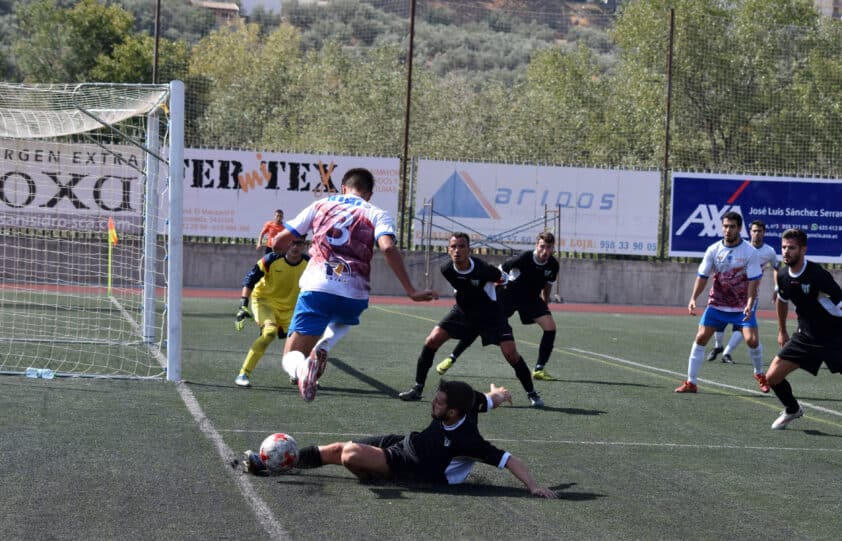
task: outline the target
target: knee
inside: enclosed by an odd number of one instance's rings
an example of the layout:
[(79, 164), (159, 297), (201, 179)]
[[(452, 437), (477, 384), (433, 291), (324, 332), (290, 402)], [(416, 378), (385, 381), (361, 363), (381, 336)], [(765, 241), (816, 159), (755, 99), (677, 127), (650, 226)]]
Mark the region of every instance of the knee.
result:
[(274, 340), (277, 336), (278, 332), (278, 328), (273, 324), (265, 324), (261, 330), (261, 336), (266, 339), (270, 340)]

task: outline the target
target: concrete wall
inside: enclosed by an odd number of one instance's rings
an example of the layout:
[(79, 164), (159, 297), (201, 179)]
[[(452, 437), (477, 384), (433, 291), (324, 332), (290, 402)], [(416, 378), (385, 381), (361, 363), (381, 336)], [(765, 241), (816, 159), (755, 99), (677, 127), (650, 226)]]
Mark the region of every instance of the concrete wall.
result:
[[(621, 304), (671, 306), (686, 306), (690, 295), (698, 263), (653, 262), (620, 260), (599, 261), (595, 260), (561, 259), (559, 285), (556, 290), (565, 303)], [(261, 255), (253, 246), (198, 244), (185, 246), (184, 279), (186, 287), (225, 288), (239, 288), (244, 275)], [(452, 296), (452, 290), (439, 272), (440, 265), (446, 261), (446, 254), (432, 254), (429, 277), (425, 276), (425, 256), (419, 253), (405, 254), (405, 262), (415, 285), (420, 288), (427, 282), (443, 296)], [(376, 251), (372, 273), (372, 295), (405, 295), (402, 288), (383, 259), (382, 254)], [(761, 307), (769, 307), (773, 285), (768, 273), (762, 284)], [(506, 259), (501, 256), (478, 256), (495, 265)], [(834, 271), (837, 281), (842, 282), (842, 272)], [(699, 299), (699, 305), (704, 306), (704, 293)]]

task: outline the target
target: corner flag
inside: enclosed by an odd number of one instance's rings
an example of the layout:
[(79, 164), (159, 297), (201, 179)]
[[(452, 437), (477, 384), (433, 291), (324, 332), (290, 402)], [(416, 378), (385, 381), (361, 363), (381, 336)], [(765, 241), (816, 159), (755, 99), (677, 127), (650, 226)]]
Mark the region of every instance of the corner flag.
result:
[(108, 222), (108, 240), (111, 245), (117, 245), (118, 241), (118, 238), (114, 222), (112, 217), (109, 217)]

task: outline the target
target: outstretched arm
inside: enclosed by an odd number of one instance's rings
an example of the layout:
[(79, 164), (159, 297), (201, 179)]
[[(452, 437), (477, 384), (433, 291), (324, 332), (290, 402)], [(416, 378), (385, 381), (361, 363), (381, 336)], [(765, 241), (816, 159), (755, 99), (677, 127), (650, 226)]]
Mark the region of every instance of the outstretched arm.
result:
[(504, 387), (497, 387), (493, 382), (490, 386), (490, 391), (484, 394), (492, 401), (492, 408), (495, 408), (499, 406), (504, 402), (512, 403), (512, 394)]
[(520, 459), (513, 455), (510, 455), (505, 467), (525, 485), (532, 495), (553, 499), (557, 498), (557, 494), (549, 488), (540, 486), (534, 480), (526, 465)]
[(427, 301), (437, 299), (438, 295), (436, 291), (432, 290), (416, 290), (412, 283), (404, 264), (399, 250), (394, 242), (394, 238), (390, 235), (382, 235), (377, 240), (378, 246), (383, 253), (387, 263), (405, 290), (407, 295), (414, 301)]

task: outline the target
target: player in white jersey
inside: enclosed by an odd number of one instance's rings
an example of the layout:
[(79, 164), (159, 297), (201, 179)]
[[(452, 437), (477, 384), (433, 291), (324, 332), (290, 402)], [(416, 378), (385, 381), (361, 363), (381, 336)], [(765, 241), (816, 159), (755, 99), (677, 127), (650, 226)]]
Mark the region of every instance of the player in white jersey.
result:
[(699, 267), (688, 306), (689, 315), (695, 315), (697, 298), (704, 289), (711, 274), (713, 278), (707, 307), (701, 319), (688, 362), (688, 377), (674, 392), (679, 393), (697, 393), (697, 378), (699, 369), (704, 360), (705, 346), (716, 330), (722, 330), (729, 324), (740, 324), (749, 349), (754, 371), (754, 376), (762, 392), (768, 393), (770, 389), (763, 372), (762, 348), (758, 338), (755, 308), (759, 280), (762, 274), (756, 250), (739, 236), (743, 222), (740, 214), (732, 211), (724, 214), (722, 218), (723, 239), (711, 245), (706, 251)]
[(314, 202), (292, 219), (284, 223), (285, 229), (276, 236), (276, 249), (283, 250), (295, 238), (303, 237), (312, 231), (312, 241), (309, 253), (310, 261), (300, 280), (301, 293), (297, 301), (284, 351), (283, 366), (292, 378), (296, 378), (303, 399), (308, 402), (315, 398), (318, 380), (325, 368), (328, 350), (319, 339), (330, 323), (334, 334), (326, 333), (322, 340), (338, 341), (354, 325), (359, 324), (359, 316), (368, 306), (371, 264), (375, 242), (383, 253), (386, 261), (411, 299), (415, 301), (428, 301), (439, 297), (433, 290), (415, 290), (395, 242), (395, 223), (390, 214), (368, 202), (373, 194), (374, 178), (371, 172), (361, 167), (346, 171), (341, 184), (341, 193)]
[[(777, 250), (764, 242), (765, 231), (766, 227), (764, 221), (756, 220), (750, 223), (750, 232), (751, 244), (758, 252), (759, 261), (762, 273), (770, 265), (772, 269), (774, 284), (777, 284), (777, 274), (779, 266)], [(722, 363), (734, 363), (730, 353), (744, 340), (740, 326), (736, 325), (732, 327), (732, 334), (727, 345), (723, 349), (724, 330), (715, 332), (714, 336), (715, 346), (706, 359), (712, 362), (722, 352)], [(772, 302), (775, 303), (777, 293), (773, 293)]]

